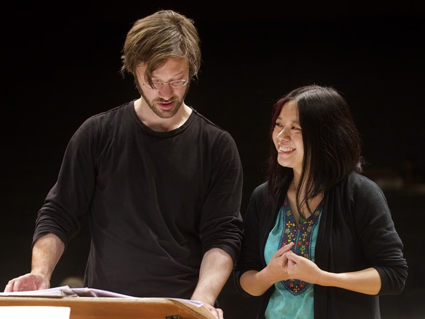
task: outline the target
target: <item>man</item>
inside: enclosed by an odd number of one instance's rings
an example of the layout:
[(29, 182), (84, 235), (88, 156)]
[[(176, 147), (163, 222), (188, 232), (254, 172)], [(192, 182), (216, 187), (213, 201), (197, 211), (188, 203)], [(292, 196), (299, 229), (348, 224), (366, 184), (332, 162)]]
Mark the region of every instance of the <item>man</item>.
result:
[(123, 51), (123, 70), (132, 73), (141, 98), (87, 119), (73, 136), (66, 150), (57, 182), (49, 193), (38, 215), (34, 234), (31, 273), (11, 280), (5, 288), (6, 292), (49, 288), (51, 275), (67, 244), (78, 231), (81, 219), (88, 214), (92, 240), (85, 276), (85, 286), (141, 297), (176, 297), (202, 301), (218, 318), (222, 318), (222, 311), (213, 307), (217, 297), (228, 278), (239, 253), (241, 241), (241, 224), (240, 210), (242, 178), (242, 169), (236, 146), (230, 135), (185, 104), (184, 99), (187, 94), (190, 80), (197, 75), (201, 61), (198, 34), (191, 20), (173, 11), (160, 11), (135, 23), (127, 36)]

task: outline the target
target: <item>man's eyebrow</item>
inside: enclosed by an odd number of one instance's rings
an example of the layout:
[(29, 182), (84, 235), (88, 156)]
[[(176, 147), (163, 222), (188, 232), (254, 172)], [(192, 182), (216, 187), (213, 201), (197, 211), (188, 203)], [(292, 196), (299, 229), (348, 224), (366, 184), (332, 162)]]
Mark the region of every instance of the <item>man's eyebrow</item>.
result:
[[(173, 78), (181, 75), (186, 72), (185, 71), (185, 70), (182, 70), (174, 74), (171, 78)], [(156, 78), (156, 77), (153, 73), (152, 75), (152, 79)]]

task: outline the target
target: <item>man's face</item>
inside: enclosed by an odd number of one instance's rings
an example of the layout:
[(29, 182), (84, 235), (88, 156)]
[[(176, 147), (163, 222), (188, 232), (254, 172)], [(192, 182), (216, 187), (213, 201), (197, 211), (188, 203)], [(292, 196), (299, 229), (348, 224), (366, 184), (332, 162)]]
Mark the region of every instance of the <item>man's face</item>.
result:
[(158, 117), (165, 119), (173, 117), (179, 110), (183, 103), (189, 87), (188, 84), (178, 88), (174, 88), (168, 83), (163, 83), (162, 87), (159, 83), (184, 80), (189, 81), (189, 64), (187, 58), (169, 58), (164, 65), (152, 72), (152, 83), (158, 83), (159, 89), (151, 88), (145, 75), (146, 66), (144, 63), (140, 63), (136, 68), (137, 80), (139, 85), (139, 89), (142, 96), (143, 100), (149, 107)]

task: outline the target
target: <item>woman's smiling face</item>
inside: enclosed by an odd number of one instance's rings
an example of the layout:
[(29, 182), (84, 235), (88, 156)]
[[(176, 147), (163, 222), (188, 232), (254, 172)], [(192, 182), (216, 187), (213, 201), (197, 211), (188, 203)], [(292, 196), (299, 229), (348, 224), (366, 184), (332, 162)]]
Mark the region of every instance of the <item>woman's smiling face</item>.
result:
[(276, 120), (272, 136), (273, 141), (278, 154), (277, 162), (282, 166), (292, 168), (295, 174), (301, 175), (304, 154), (304, 150), (301, 127), (299, 121), (297, 102), (292, 99), (284, 104), (279, 115)]

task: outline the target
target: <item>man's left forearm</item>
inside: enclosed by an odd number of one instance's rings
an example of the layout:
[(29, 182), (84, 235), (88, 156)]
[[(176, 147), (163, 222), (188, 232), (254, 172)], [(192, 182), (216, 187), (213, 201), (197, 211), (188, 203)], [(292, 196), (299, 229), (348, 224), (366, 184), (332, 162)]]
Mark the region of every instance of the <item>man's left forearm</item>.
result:
[(230, 255), (220, 248), (212, 248), (204, 254), (201, 264), (199, 278), (197, 286), (191, 298), (193, 300), (198, 300), (213, 306), (218, 296), (230, 275), (233, 268), (233, 261)]

